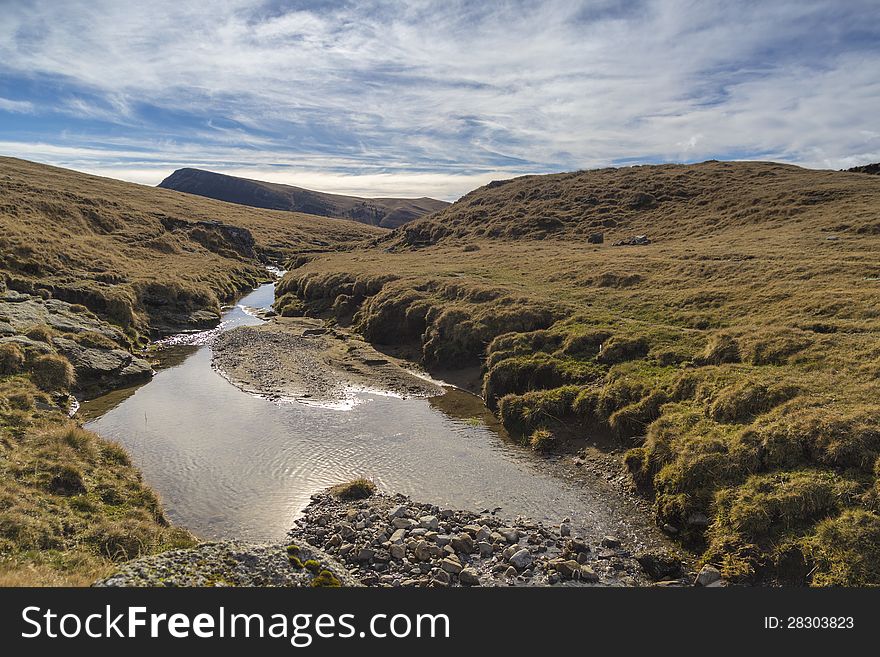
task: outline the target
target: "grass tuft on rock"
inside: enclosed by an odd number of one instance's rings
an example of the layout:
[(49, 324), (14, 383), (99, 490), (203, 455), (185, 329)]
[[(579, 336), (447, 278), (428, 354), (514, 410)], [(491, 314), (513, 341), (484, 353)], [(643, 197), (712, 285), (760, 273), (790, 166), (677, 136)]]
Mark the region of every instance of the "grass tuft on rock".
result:
[(336, 485), (330, 488), (329, 492), (338, 499), (346, 501), (364, 499), (371, 497), (377, 490), (375, 483), (368, 479), (364, 478), (357, 478), (348, 482)]

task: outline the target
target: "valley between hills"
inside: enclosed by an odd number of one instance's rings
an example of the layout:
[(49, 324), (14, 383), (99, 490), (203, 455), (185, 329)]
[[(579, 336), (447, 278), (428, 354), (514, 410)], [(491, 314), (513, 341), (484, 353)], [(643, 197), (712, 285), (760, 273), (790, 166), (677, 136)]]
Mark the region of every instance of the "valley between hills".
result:
[[(88, 585), (94, 582), (158, 583), (118, 579), (147, 563), (182, 585), (449, 585), (557, 583), (868, 586), (880, 584), (880, 179), (869, 172), (820, 171), (767, 162), (716, 162), (603, 169), (495, 181), (448, 205), (425, 206), (390, 231), (381, 220), (254, 208), (167, 189), (128, 184), (5, 157), (0, 162), (0, 549), (0, 585)], [(204, 573), (203, 560), (241, 561), (242, 548), (200, 540), (173, 522), (125, 449), (84, 428), (72, 411), (77, 401), (151, 380), (158, 337), (215, 327), (226, 304), (273, 277), (267, 266), (283, 270), (266, 325), (231, 329), (219, 339), (226, 357), (262, 392), (253, 340), (267, 340), (294, 359), (306, 330), (315, 329), (340, 354), (348, 343), (363, 366), (391, 368), (396, 362), (479, 394), (502, 435), (544, 470), (579, 482), (578, 469), (609, 480), (646, 537), (637, 552), (612, 529), (587, 541), (573, 535), (572, 522), (504, 524), (487, 509), (447, 509), (428, 499), (413, 502), (364, 478), (319, 494), (306, 509), (290, 540), (258, 555), (275, 575), (261, 580), (244, 571)]]

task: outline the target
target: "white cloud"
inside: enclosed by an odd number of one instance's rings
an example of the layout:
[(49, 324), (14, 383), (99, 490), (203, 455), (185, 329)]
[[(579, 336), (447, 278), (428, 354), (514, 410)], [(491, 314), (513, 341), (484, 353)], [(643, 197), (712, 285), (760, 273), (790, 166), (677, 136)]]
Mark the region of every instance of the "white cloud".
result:
[(31, 113), (34, 111), (34, 107), (31, 102), (27, 101), (14, 100), (0, 97), (0, 111), (3, 111), (13, 113)]

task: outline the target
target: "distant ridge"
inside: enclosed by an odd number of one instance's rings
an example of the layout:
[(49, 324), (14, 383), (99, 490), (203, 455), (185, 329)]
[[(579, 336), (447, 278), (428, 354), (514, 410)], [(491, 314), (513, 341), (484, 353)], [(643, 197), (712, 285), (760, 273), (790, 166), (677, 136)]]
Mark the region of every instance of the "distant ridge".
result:
[(348, 219), (379, 227), (394, 228), (425, 215), (441, 210), (448, 206), (447, 202), (429, 198), (406, 199), (402, 198), (365, 198), (325, 193), (287, 185), (260, 181), (221, 174), (194, 168), (177, 169), (157, 186), (164, 188), (238, 204), (267, 209), (293, 211), (323, 216)]

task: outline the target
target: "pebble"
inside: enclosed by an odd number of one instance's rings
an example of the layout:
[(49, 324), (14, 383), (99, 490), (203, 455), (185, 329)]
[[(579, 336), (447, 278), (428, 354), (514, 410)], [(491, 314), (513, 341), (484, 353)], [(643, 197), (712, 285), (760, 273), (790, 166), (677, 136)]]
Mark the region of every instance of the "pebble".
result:
[(605, 536), (601, 541), (601, 546), (608, 548), (617, 548), (621, 546), (621, 541), (617, 538), (613, 536)]
[(519, 538), (519, 532), (517, 529), (508, 527), (500, 527), (497, 531), (503, 539), (509, 543), (516, 543)]
[(441, 568), (447, 572), (453, 574), (458, 574), (463, 570), (462, 565), (459, 560), (454, 557), (450, 557), (444, 558), (441, 562)]
[(432, 515), (424, 516), (419, 518), (419, 523), (420, 527), (427, 529), (431, 529), (436, 530), (439, 526), (439, 521), (437, 517)]
[(718, 581), (721, 580), (721, 574), (719, 570), (713, 566), (706, 564), (708, 565), (703, 566), (696, 577), (695, 584), (701, 586), (709, 586)]
[(457, 552), (462, 552), (468, 554), (474, 551), (475, 545), (473, 538), (468, 533), (461, 533), (450, 540), (451, 547)]
[(475, 586), (480, 585), (480, 580), (476, 571), (471, 568), (464, 568), (459, 574), (459, 580), (463, 585), (470, 586)]
[(533, 557), (527, 548), (523, 548), (511, 555), (509, 559), (510, 563), (519, 570), (523, 570), (531, 566), (533, 562)]

